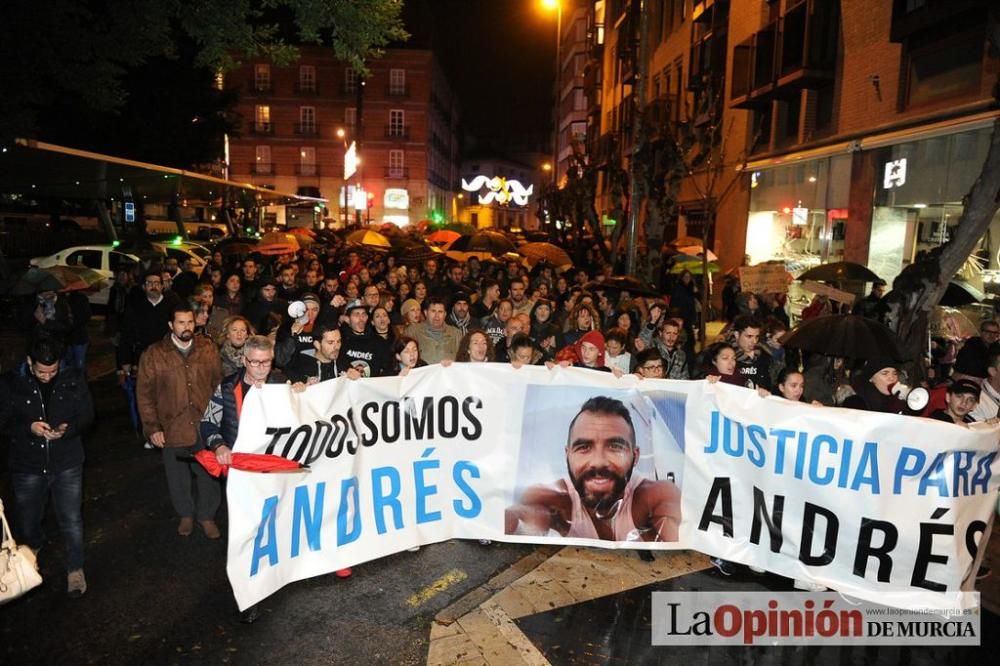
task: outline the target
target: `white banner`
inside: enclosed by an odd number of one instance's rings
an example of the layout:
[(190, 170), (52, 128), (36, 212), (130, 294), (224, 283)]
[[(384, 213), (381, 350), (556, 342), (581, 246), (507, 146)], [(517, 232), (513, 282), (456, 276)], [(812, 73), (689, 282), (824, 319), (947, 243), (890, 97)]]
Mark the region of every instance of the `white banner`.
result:
[(973, 551), (989, 532), (997, 500), (997, 426), (961, 427), (931, 420), (804, 405), (730, 386), (687, 381), (645, 380), (571, 368), (511, 367), (505, 364), (455, 364), (417, 369), (410, 376), (324, 382), (297, 394), (282, 385), (251, 390), (245, 399), (236, 451), (277, 454), (310, 465), (311, 473), (271, 474), (231, 470), (228, 483), (229, 527), (228, 574), (241, 610), (290, 582), (328, 573), (420, 545), (456, 538), (648, 549), (691, 548), (884, 603), (886, 593), (899, 593), (897, 606), (961, 608), (960, 591), (972, 590)]

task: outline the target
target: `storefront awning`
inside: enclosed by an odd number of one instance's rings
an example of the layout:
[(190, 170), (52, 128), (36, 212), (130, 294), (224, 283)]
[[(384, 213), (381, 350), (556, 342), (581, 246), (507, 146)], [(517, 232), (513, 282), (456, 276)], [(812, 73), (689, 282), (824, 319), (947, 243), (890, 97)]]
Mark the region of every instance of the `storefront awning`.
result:
[(875, 132), (847, 141), (843, 141), (814, 148), (748, 162), (739, 170), (755, 171), (838, 155), (883, 147), (908, 142), (990, 127), (1000, 116), (1000, 111), (991, 110), (979, 113), (892, 131)]
[(192, 205), (221, 205), (223, 201), (244, 206), (255, 201), (259, 205), (281, 205), (327, 201), (321, 198), (284, 193), (186, 170), (152, 164), (26, 139), (17, 139), (14, 145), (0, 146), (0, 193), (20, 195), (31, 198), (57, 198), (69, 200), (120, 199), (126, 198), (164, 204), (177, 201)]

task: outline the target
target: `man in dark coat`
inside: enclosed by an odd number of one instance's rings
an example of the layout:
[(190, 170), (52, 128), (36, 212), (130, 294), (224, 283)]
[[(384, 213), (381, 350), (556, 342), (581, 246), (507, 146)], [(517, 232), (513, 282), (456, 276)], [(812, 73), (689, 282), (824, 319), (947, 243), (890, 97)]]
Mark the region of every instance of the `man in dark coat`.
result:
[(92, 422), (94, 417), (93, 403), (85, 378), (75, 367), (61, 368), (62, 348), (53, 340), (38, 340), (32, 346), (24, 366), (19, 370), (0, 377), (0, 426), (10, 439), (9, 463), (16, 502), (15, 520), (22, 540), (37, 553), (45, 541), (42, 529), (47, 501), (50, 496), (64, 538), (68, 576), (67, 593), (72, 597), (82, 596), (87, 588), (83, 570), (82, 480), (84, 451), (81, 434)]

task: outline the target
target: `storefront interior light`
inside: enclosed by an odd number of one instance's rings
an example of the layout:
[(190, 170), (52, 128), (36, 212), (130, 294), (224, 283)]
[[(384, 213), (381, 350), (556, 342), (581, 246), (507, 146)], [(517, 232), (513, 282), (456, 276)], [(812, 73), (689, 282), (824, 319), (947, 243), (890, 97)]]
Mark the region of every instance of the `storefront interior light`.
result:
[(913, 203), (913, 208), (920, 209), (922, 209), (927, 208), (927, 204), (923, 203), (915, 203), (914, 205)]
[(809, 176), (808, 178), (808, 182), (813, 183), (815, 183), (817, 180), (818, 179), (814, 176)]

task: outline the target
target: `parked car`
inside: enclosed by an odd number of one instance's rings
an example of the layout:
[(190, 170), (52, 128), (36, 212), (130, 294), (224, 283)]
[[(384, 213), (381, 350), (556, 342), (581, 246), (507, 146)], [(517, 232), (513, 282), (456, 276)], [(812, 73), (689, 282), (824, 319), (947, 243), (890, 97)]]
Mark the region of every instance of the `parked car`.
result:
[(164, 253), (168, 257), (172, 257), (178, 259), (178, 265), (183, 265), (184, 259), (190, 259), (192, 264), (192, 269), (200, 275), (202, 271), (207, 264), (211, 257), (211, 251), (198, 244), (186, 242), (182, 243), (155, 241), (151, 245)]
[(42, 268), (60, 265), (73, 266), (86, 266), (99, 272), (109, 279), (100, 291), (89, 293), (89, 299), (92, 304), (107, 305), (110, 289), (116, 274), (120, 268), (139, 263), (140, 259), (137, 255), (121, 251), (116, 246), (108, 245), (96, 245), (69, 247), (47, 257), (38, 257), (30, 260), (30, 265)]

